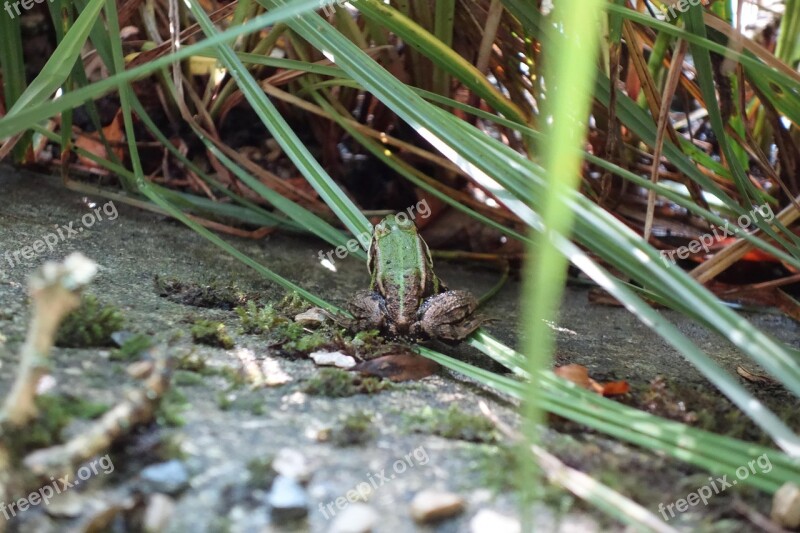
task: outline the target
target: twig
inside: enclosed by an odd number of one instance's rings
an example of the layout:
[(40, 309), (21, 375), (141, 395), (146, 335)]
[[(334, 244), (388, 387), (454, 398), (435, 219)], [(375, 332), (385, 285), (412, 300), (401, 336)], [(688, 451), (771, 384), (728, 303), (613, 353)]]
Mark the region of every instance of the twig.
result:
[(154, 369), (142, 388), (128, 393), (127, 398), (109, 411), (88, 429), (65, 444), (35, 451), (27, 455), (23, 461), (23, 465), (36, 475), (41, 475), (66, 468), (71, 469), (108, 449), (115, 440), (131, 431), (135, 427), (152, 419), (163, 395), (168, 390), (174, 364), (173, 359), (167, 356), (160, 356), (154, 362)]
[(39, 379), (47, 372), (49, 352), (53, 345), (59, 324), (66, 314), (79, 305), (80, 299), (77, 292), (93, 278), (97, 271), (97, 265), (81, 254), (75, 253), (66, 258), (62, 264), (48, 262), (30, 279), (29, 288), (33, 302), (33, 318), (20, 353), (20, 368), (13, 386), (0, 413), (0, 425), (22, 426), (36, 416), (37, 410), (34, 402)]

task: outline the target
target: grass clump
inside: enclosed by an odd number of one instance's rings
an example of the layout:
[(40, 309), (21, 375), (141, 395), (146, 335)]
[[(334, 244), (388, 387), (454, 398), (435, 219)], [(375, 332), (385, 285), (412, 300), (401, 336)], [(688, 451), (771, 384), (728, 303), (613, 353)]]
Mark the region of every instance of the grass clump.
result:
[(113, 306), (104, 306), (99, 303), (94, 295), (86, 295), (82, 296), (80, 306), (68, 314), (59, 328), (56, 339), (56, 345), (62, 347), (86, 348), (93, 347), (102, 347), (112, 345), (111, 334), (121, 328), (123, 323), (123, 317), (119, 309)]
[(337, 398), (350, 396), (358, 394), (374, 394), (391, 388), (391, 382), (374, 377), (364, 377), (336, 368), (326, 368), (321, 370), (307, 382), (303, 390), (306, 394)]
[(439, 436), (449, 439), (453, 439), (479, 443), (493, 443), (497, 441), (497, 434), (492, 422), (481, 416), (474, 415), (463, 412), (456, 405), (452, 405), (447, 409), (434, 409), (427, 407), (418, 413), (408, 415), (407, 422), (411, 431), (418, 433), (425, 433)]
[(224, 324), (219, 322), (200, 319), (195, 322), (191, 329), (193, 340), (197, 343), (228, 349), (233, 348), (234, 342), (228, 333)]

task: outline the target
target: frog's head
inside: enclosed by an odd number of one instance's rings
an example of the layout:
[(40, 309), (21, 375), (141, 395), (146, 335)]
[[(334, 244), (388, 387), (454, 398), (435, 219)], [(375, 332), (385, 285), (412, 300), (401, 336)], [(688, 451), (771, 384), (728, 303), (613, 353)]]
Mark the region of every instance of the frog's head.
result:
[(368, 270), (374, 274), (375, 258), (381, 248), (381, 253), (388, 254), (397, 253), (399, 249), (405, 248), (402, 243), (415, 243), (418, 238), (417, 229), (414, 223), (404, 214), (398, 215), (388, 215), (379, 223), (374, 228), (368, 252)]
[(416, 235), (417, 230), (415, 225), (406, 215), (387, 215), (380, 223), (375, 226), (373, 234), (375, 239), (379, 239), (392, 233), (393, 232), (401, 232)]

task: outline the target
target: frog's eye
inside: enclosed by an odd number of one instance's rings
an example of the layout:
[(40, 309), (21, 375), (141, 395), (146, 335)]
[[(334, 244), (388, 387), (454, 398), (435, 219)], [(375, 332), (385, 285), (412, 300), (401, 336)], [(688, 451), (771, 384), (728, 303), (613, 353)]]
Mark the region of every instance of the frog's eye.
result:
[(402, 230), (406, 230), (411, 229), (415, 227), (414, 223), (407, 217), (402, 213), (394, 216), (394, 221), (397, 227)]

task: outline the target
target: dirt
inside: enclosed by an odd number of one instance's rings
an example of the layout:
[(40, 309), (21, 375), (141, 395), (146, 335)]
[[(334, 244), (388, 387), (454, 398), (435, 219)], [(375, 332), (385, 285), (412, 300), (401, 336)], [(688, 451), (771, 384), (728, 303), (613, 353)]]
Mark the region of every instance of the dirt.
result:
[[(108, 217), (45, 251), (11, 266), (4, 253), (17, 251), (72, 221), (77, 229), (82, 216), (109, 200), (69, 192), (56, 180), (0, 166), (0, 395), (4, 395), (14, 378), (16, 354), (28, 324), (27, 276), (40, 264), (79, 251), (101, 264), (100, 274), (89, 290), (101, 303), (119, 306), (125, 318), (125, 330), (170, 342), (172, 351), (206, 358), (209, 368), (238, 368), (235, 350), (247, 349), (292, 377), (285, 385), (255, 389), (233, 388), (228, 374), (217, 371), (184, 376), (173, 385), (186, 404), (178, 411), (184, 425), (150, 425), (113, 449), (114, 471), (96, 476), (75, 491), (90, 500), (107, 501), (134, 495), (138, 473), (146, 466), (179, 457), (190, 476), (189, 487), (174, 497), (176, 507), (168, 531), (327, 531), (331, 523), (320, 509), (384, 469), (391, 473), (399, 460), (410, 465), (376, 490), (367, 503), (381, 515), (376, 531), (469, 531), (469, 522), (480, 509), (491, 509), (511, 517), (517, 516), (513, 463), (504, 444), (471, 442), (415, 432), (408, 425), (408, 415), (430, 408), (446, 410), (455, 403), (464, 413), (478, 414), (478, 401), (484, 401), (506, 424), (519, 428), (514, 402), (462, 376), (445, 371), (417, 382), (399, 384), (379, 393), (336, 398), (304, 394), (304, 383), (320, 371), (311, 360), (284, 358), (260, 336), (237, 334), (239, 319), (233, 310), (191, 306), (160, 296), (153, 278), (159, 276), (190, 284), (213, 283), (232, 286), (270, 301), (279, 300), (285, 293), (184, 226), (166, 217), (114, 201), (118, 217)], [(640, 396), (656, 376), (665, 376), (678, 396), (691, 392), (689, 410), (725, 405), (704, 378), (663, 341), (621, 308), (589, 305), (586, 288), (570, 287), (566, 293), (556, 330), (558, 364), (582, 363), (597, 380), (627, 380)], [(692, 490), (686, 476), (708, 476), (704, 472), (557, 420), (544, 438), (548, 448), (568, 463), (597, 477), (655, 512), (659, 503), (674, 501)], [(335, 273), (320, 264), (318, 256), (330, 247), (315, 238), (276, 233), (260, 241), (226, 238), (241, 251), (308, 290), (337, 304), (368, 283), (365, 265), (356, 259), (337, 260)], [(56, 348), (53, 353), (54, 393), (65, 393), (91, 401), (114, 404), (133, 383), (122, 363), (109, 360), (109, 349)], [(251, 467), (254, 460), (268, 463), (282, 448), (301, 452), (310, 469), (308, 518), (285, 527), (270, 521), (266, 490), (250, 477), (269, 476)], [(537, 530), (622, 530), (600, 512), (551, 487), (533, 511)], [(415, 493), (427, 487), (456, 492), (466, 500), (466, 511), (435, 526), (415, 526), (407, 508)], [(515, 347), (521, 285), (512, 279), (483, 311), (498, 319), (485, 327), (500, 340)], [(757, 372), (743, 357), (722, 340), (673, 313), (665, 312), (679, 329), (732, 373), (739, 364)], [(452, 287), (482, 294), (498, 280), (498, 272), (439, 261), (436, 272)], [(737, 517), (731, 510), (733, 490), (673, 521), (688, 527)], [(223, 322), (237, 345), (231, 350), (193, 344), (189, 330), (197, 319)], [(372, 420), (374, 428), (350, 447), (319, 440), (321, 434), (336, 428), (349, 415)], [(753, 314), (747, 318), (784, 342), (797, 346), (797, 324), (773, 314)], [(61, 530), (82, 520), (53, 518), (37, 508), (22, 513), (17, 524), (21, 531)], [(468, 346), (446, 347), (435, 348), (495, 370), (499, 367)], [(798, 403), (786, 394), (763, 394), (775, 404)], [(750, 502), (766, 513), (768, 500), (749, 491)], [(724, 523), (730, 529), (749, 530), (746, 522), (735, 520)], [(79, 421), (68, 429), (68, 436), (80, 432), (89, 422)], [(741, 433), (757, 439), (759, 433), (745, 422)]]

